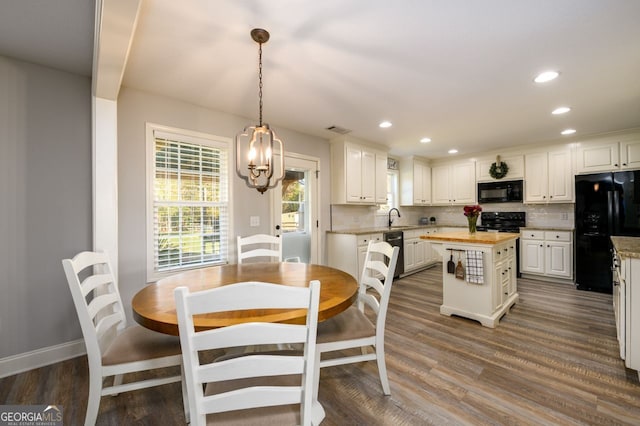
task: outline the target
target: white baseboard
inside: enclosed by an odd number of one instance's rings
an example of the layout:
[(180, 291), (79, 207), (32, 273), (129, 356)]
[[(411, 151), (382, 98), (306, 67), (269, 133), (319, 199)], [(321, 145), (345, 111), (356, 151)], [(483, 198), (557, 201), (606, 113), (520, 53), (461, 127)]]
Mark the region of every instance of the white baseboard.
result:
[(0, 378), (6, 377), (44, 366), (52, 364), (76, 357), (85, 354), (86, 350), (83, 339), (77, 340), (24, 353), (0, 359)]

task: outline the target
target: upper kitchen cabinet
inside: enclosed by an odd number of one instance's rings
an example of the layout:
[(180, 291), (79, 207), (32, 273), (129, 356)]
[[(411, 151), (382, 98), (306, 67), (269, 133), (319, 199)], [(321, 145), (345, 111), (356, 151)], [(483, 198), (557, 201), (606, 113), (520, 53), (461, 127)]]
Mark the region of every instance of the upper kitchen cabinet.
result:
[(624, 140), (616, 139), (610, 139), (581, 143), (577, 146), (577, 173), (587, 173), (633, 169), (640, 169), (640, 136), (636, 135), (630, 138), (625, 136)]
[(418, 206), (429, 205), (431, 202), (431, 168), (426, 162), (410, 157), (411, 158), (402, 159), (400, 163), (400, 176), (401, 198), (400, 202), (401, 206)]
[(573, 177), (571, 165), (571, 152), (569, 148), (564, 148), (547, 152), (532, 153), (524, 155), (525, 169), (525, 203), (573, 202)]
[(336, 204), (365, 204), (372, 205), (386, 202), (386, 171), (387, 153), (341, 139), (331, 141), (331, 174), (332, 196), (331, 203)]
[(476, 182), (475, 161), (463, 161), (465, 162), (435, 166), (432, 169), (432, 205), (463, 204), (476, 203)]
[(520, 155), (513, 156), (501, 157), (501, 162), (506, 163), (508, 167), (508, 172), (502, 179), (496, 179), (490, 176), (490, 171), (492, 164), (496, 162), (495, 158), (492, 159), (478, 160), (476, 167), (476, 178), (478, 182), (505, 180), (516, 180), (524, 178), (524, 157)]

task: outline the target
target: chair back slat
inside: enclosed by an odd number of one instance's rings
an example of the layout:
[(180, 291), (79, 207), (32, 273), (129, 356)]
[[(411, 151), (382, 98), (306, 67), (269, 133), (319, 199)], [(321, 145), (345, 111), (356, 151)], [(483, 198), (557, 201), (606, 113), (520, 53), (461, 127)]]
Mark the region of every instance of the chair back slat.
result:
[(306, 338), (306, 331), (295, 325), (285, 324), (255, 323), (246, 323), (230, 327), (226, 327), (196, 334), (193, 338), (194, 349), (199, 350), (218, 349), (222, 348), (247, 346), (251, 345), (286, 344), (303, 343)]
[[(233, 310), (256, 309), (286, 309), (307, 308), (307, 306), (301, 306), (300, 301), (301, 300), (298, 288), (279, 284), (257, 282), (253, 281), (234, 284), (200, 292), (202, 297), (190, 299), (190, 313), (193, 315), (216, 312), (224, 312), (230, 310), (229, 306), (233, 306)], [(205, 297), (206, 292), (215, 293), (215, 297)], [(242, 298), (237, 297), (240, 294), (244, 294)]]
[(304, 356), (290, 356), (284, 357), (276, 355), (246, 355), (239, 357), (225, 360), (201, 366), (198, 371), (199, 380), (203, 383), (257, 377), (297, 374), (304, 369)]
[(86, 278), (81, 284), (82, 293), (85, 297), (93, 291), (98, 289), (104, 291), (109, 291), (106, 286), (111, 285), (116, 285), (113, 281), (113, 277), (109, 274), (99, 274), (95, 275), (92, 275)]
[[(302, 424), (310, 424), (313, 373), (315, 362), (315, 352), (320, 285), (319, 281), (312, 281), (308, 287), (295, 287), (259, 282), (239, 283), (189, 294), (188, 288), (180, 287), (175, 290), (176, 306), (190, 408), (194, 425), (203, 422), (206, 414), (250, 408), (300, 403)], [(242, 309), (307, 309), (306, 325), (302, 325), (261, 322), (237, 324), (214, 330), (194, 331), (193, 315), (207, 313), (224, 312)], [(304, 347), (303, 355), (293, 356), (286, 354), (254, 355), (217, 361), (212, 364), (202, 364), (198, 352), (214, 349), (281, 343), (302, 343)], [(287, 376), (300, 375), (299, 386), (240, 386), (248, 379), (263, 377)], [(202, 388), (207, 384), (214, 389), (228, 383), (235, 380), (240, 388), (205, 396)]]
[(111, 293), (95, 296), (87, 305), (87, 310), (91, 319), (95, 322), (97, 317), (103, 315), (110, 315), (116, 313), (121, 314), (118, 309), (119, 309), (119, 299), (117, 294)]
[(246, 237), (237, 236), (237, 251), (238, 263), (243, 263), (243, 260), (251, 258), (265, 258), (280, 262), (282, 261), (282, 240), (278, 237), (266, 234), (256, 234)]
[(203, 410), (206, 412), (222, 412), (254, 408), (259, 407), (267, 407), (279, 405), (299, 404), (301, 401), (301, 387), (265, 387), (259, 387), (247, 388), (219, 395), (208, 396), (202, 403)]

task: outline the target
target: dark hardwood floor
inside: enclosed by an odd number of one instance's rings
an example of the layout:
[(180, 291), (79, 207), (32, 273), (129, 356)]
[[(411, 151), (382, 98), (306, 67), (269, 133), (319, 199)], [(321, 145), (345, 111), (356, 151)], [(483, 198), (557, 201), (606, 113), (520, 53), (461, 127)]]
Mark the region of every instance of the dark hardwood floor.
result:
[[(392, 395), (388, 397), (382, 395), (375, 362), (322, 369), (319, 397), (327, 413), (323, 425), (595, 425), (640, 425), (640, 386), (636, 372), (625, 368), (619, 354), (610, 295), (575, 290), (571, 285), (522, 279), (518, 281), (520, 300), (493, 330), (469, 319), (439, 315), (442, 298), (440, 266), (395, 281), (388, 314), (386, 340), (387, 363)], [(88, 384), (88, 369), (85, 356), (74, 359), (0, 380), (0, 404), (58, 404), (64, 406), (65, 425), (83, 424)], [(132, 392), (102, 399), (98, 420), (100, 425), (164, 425), (184, 423), (180, 383)]]

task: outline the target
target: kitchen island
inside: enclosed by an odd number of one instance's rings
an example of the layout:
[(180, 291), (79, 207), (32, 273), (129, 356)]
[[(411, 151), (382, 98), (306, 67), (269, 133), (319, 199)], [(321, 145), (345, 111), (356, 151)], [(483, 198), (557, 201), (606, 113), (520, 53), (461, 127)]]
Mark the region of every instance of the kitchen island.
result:
[[(472, 234), (464, 231), (446, 232), (419, 237), (431, 242), (433, 248), (443, 256), (443, 303), (440, 308), (440, 313), (447, 316), (456, 315), (479, 321), (483, 326), (494, 328), (498, 325), (500, 319), (518, 299), (516, 275), (516, 240), (520, 234), (512, 233), (479, 232)], [(449, 266), (453, 263), (453, 269)]]

